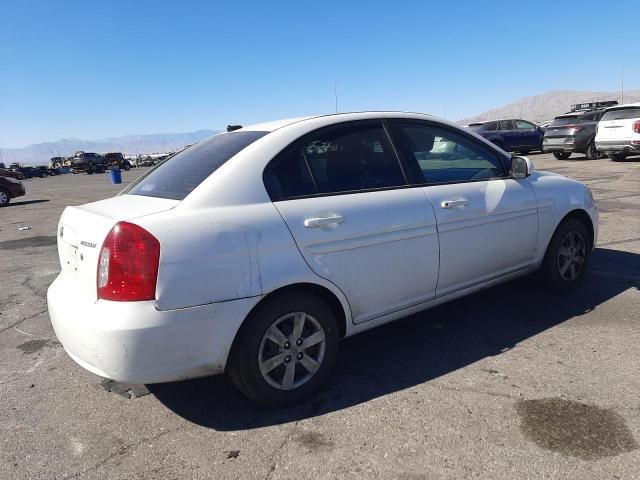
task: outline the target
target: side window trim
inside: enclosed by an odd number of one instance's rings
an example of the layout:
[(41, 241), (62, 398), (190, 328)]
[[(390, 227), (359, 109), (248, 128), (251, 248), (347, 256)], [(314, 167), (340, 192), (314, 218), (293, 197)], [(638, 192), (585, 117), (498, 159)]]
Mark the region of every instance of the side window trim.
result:
[[(371, 119), (348, 121), (321, 127), (305, 134), (292, 142), (285, 147), (272, 158), (264, 169), (262, 177), (265, 188), (272, 202), (341, 195), (363, 193), (374, 191), (394, 190), (412, 187), (416, 187), (410, 181), (405, 170), (405, 166), (396, 149), (396, 147), (386, 126), (386, 119), (382, 118)], [(285, 155), (298, 148), (302, 148), (305, 142), (317, 135), (329, 133), (335, 130), (339, 130), (345, 128), (365, 128), (368, 126), (380, 128), (384, 130), (388, 144), (391, 148), (391, 152), (399, 166), (404, 180), (403, 184), (399, 185), (366, 189), (334, 192), (320, 192), (317, 182), (305, 153), (303, 151), (303, 156), (306, 167), (310, 174), (314, 184), (315, 190), (315, 194), (310, 194), (280, 198), (270, 191), (266, 178), (274, 167), (282, 160)]]
[(409, 164), (413, 173), (415, 183), (411, 186), (427, 187), (428, 186), (441, 185), (465, 183), (473, 183), (481, 181), (495, 180), (509, 178), (510, 170), (506, 157), (463, 131), (459, 131), (448, 126), (448, 125), (426, 120), (410, 119), (388, 119), (393, 135), (394, 144), (398, 144), (398, 140), (405, 134), (400, 131), (401, 125), (414, 125), (438, 128), (456, 134), (461, 135), (472, 144), (476, 146), (488, 154), (495, 156), (504, 171), (504, 175), (496, 177), (478, 179), (460, 180), (445, 182), (429, 182), (421, 181), (422, 176), (422, 172), (418, 163), (413, 154), (397, 147), (399, 153), (403, 158), (403, 163)]

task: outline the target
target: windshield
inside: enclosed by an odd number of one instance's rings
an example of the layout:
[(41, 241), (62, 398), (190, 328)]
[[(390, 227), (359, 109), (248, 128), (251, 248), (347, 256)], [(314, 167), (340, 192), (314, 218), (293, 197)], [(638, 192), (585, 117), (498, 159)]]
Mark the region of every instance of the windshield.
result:
[(239, 131), (235, 132), (218, 134), (182, 151), (160, 164), (123, 192), (124, 194), (158, 197), (178, 200), (182, 200), (201, 183), (227, 161), (249, 145), (269, 133), (262, 131)]
[(640, 107), (631, 107), (629, 108), (622, 108), (610, 110), (606, 111), (602, 117), (600, 121), (615, 120), (624, 120), (629, 119), (640, 118)]

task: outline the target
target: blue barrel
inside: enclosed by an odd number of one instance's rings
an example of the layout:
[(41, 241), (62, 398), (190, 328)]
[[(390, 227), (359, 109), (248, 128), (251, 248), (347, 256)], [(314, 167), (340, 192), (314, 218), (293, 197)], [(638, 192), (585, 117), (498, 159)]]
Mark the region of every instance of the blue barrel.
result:
[(122, 183), (122, 179), (121, 170), (119, 169), (111, 169), (110, 172), (110, 176), (112, 184), (120, 184)]

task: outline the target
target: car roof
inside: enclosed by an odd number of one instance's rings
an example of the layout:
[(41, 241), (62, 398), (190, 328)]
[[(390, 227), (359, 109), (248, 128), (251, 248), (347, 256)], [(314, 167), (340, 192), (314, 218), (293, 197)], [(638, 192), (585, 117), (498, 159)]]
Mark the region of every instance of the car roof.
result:
[[(433, 115), (411, 112), (392, 111), (365, 111), (361, 112), (349, 112), (299, 117), (258, 123), (245, 126), (235, 131), (262, 131), (271, 132), (295, 124), (303, 123), (319, 119), (323, 119), (330, 124), (350, 121), (371, 119), (384, 118), (423, 118), (428, 117), (436, 119)], [(445, 120), (439, 118), (436, 120), (446, 123), (450, 123)]]
[(626, 104), (621, 105), (617, 105), (612, 107), (607, 108), (606, 111), (612, 110), (621, 109), (632, 107), (640, 107), (640, 102), (635, 102)]

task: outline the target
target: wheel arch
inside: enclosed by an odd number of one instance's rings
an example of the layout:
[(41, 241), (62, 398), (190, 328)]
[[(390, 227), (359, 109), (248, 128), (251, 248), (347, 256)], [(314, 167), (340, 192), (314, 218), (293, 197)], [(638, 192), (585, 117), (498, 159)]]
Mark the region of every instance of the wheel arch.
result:
[(249, 312), (238, 329), (231, 346), (229, 356), (230, 358), (236, 348), (238, 341), (253, 315), (268, 302), (272, 301), (283, 295), (299, 292), (311, 293), (319, 297), (329, 305), (337, 320), (339, 337), (342, 338), (347, 335), (347, 328), (350, 317), (350, 309), (345, 299), (340, 298), (337, 294), (327, 287), (316, 283), (301, 282), (287, 285), (276, 289), (270, 292), (259, 301)]
[(589, 234), (589, 239), (592, 250), (594, 246), (594, 238), (595, 234), (594, 227), (592, 220), (590, 216), (585, 210), (581, 209), (574, 209), (565, 215), (561, 221), (556, 228), (556, 231), (560, 224), (570, 217), (576, 219), (584, 224)]

